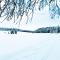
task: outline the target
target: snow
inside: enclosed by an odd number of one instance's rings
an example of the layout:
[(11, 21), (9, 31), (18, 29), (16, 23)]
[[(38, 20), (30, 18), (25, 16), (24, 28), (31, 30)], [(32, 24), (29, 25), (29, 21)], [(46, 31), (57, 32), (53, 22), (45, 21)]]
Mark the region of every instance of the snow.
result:
[(38, 33), (40, 34), (30, 33), (22, 33), (24, 32), (20, 33), (22, 32), (18, 33), (17, 35), (6, 34), (2, 33), (0, 35), (0, 60), (60, 60), (60, 37), (59, 39), (60, 35), (60, 34), (46, 34)]
[[(18, 34), (9, 34), (6, 32), (1, 32), (0, 30), (0, 60), (60, 60), (60, 34), (54, 33), (56, 34), (46, 33), (48, 34), (42, 33), (44, 34), (40, 33), (30, 33), (18, 32)], [(47, 6), (43, 9), (45, 10), (39, 11), (38, 12), (37, 8), (34, 14), (34, 16), (31, 23), (27, 22), (29, 23), (27, 24), (23, 22), (26, 20), (22, 20), (22, 22), (20, 26), (18, 26), (11, 21), (7, 22), (6, 20), (2, 23), (0, 23), (0, 27), (8, 27), (12, 28), (10, 27), (17, 28), (18, 28), (30, 30), (34, 30), (41, 27), (51, 26), (55, 26), (60, 25), (60, 19), (53, 19), (55, 20), (50, 19), (48, 11), (48, 6)], [(24, 19), (26, 17), (22, 18)], [(0, 19), (1, 20), (4, 18)]]

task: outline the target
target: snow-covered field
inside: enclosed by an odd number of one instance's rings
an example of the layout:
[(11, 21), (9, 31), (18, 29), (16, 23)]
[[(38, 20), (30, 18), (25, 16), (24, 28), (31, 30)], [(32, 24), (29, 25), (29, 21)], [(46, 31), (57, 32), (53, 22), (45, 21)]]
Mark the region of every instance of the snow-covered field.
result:
[(9, 34), (5, 33), (5, 34), (0, 32), (0, 60), (60, 60), (60, 34), (52, 34), (48, 33), (50, 34), (46, 34), (38, 33), (39, 34), (31, 33), (25, 33), (21, 32), (23, 33), (19, 32), (17, 35), (11, 34), (13, 35)]

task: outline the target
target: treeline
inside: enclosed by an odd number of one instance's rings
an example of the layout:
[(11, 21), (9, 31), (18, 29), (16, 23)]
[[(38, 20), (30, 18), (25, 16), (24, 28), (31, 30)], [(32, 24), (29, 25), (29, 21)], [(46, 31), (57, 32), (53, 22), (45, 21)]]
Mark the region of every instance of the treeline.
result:
[(35, 33), (60, 33), (60, 27), (58, 26), (54, 27), (46, 27), (40, 28), (36, 30), (35, 29)]

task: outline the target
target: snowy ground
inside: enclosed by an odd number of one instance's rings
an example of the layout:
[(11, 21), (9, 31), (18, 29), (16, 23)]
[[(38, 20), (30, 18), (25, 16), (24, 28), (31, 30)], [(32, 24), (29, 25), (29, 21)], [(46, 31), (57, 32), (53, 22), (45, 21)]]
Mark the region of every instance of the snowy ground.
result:
[(39, 34), (31, 33), (24, 33), (22, 32), (21, 34), (21, 32), (16, 35), (11, 34), (13, 35), (9, 34), (5, 33), (5, 34), (0, 32), (0, 60), (60, 60), (60, 37), (59, 39), (60, 35), (60, 34), (52, 34), (48, 33), (50, 34), (46, 34), (38, 33)]

